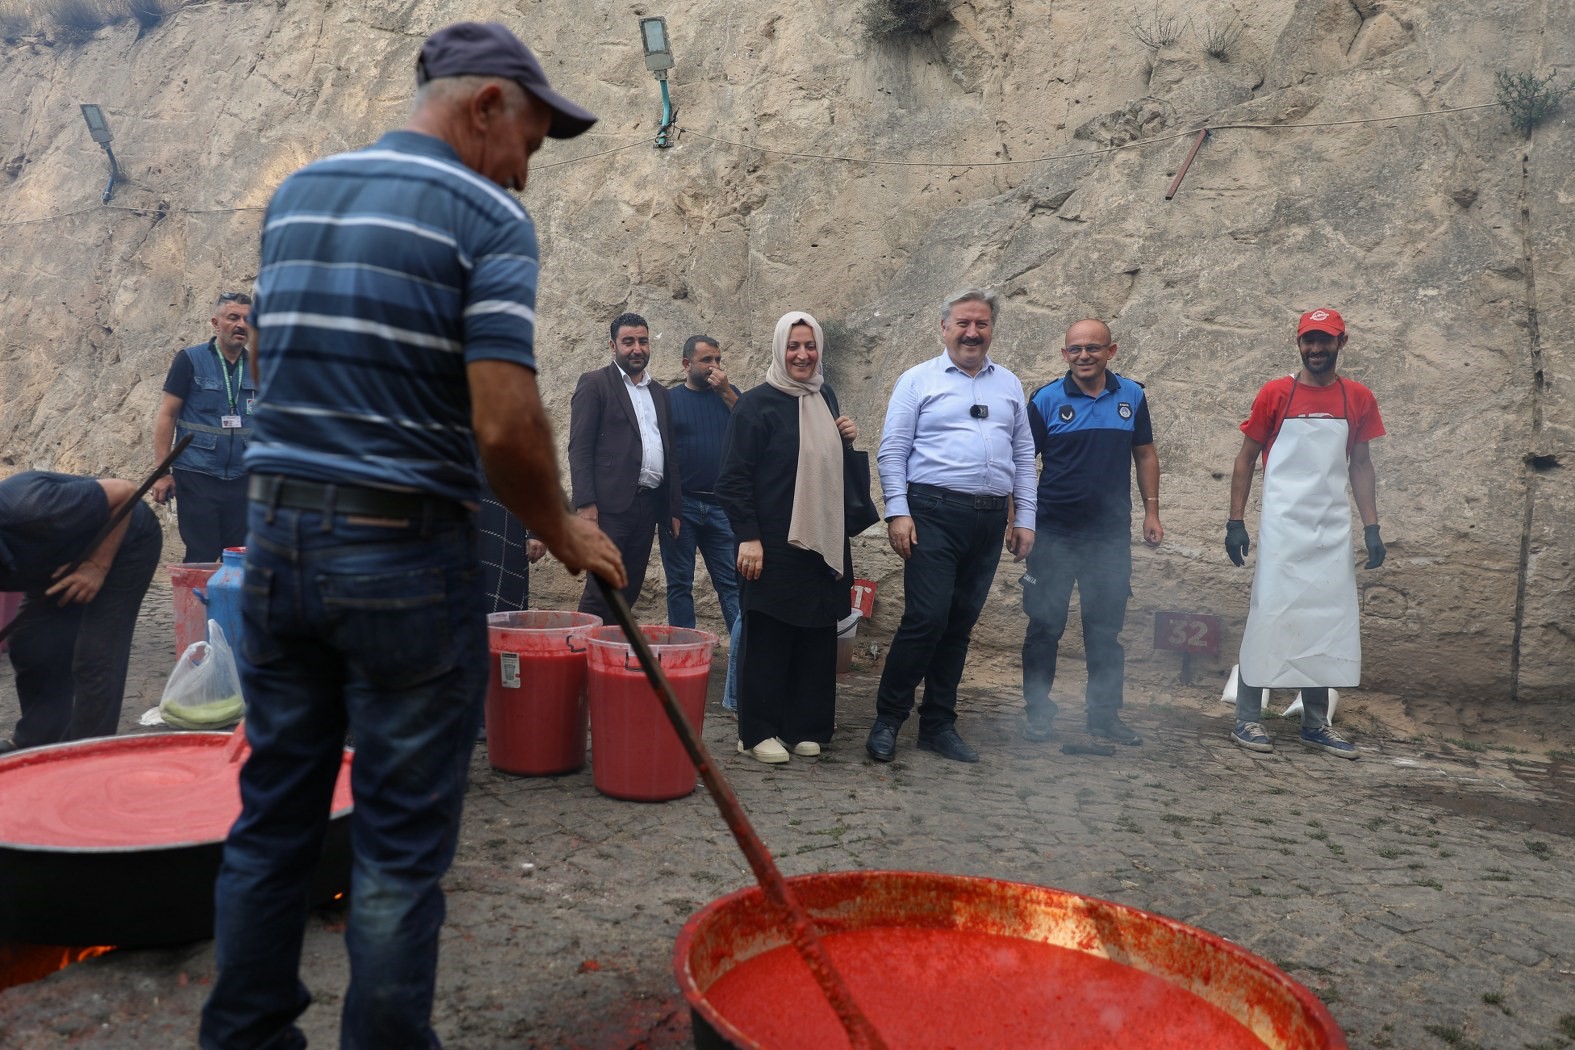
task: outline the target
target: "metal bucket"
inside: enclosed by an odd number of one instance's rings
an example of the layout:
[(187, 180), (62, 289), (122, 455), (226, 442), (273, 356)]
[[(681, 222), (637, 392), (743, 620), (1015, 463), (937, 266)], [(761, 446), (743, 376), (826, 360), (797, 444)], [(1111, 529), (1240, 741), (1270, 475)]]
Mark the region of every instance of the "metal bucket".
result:
[[(1273, 965), (1211, 933), (1141, 910), (1052, 888), (973, 877), (907, 872), (856, 871), (800, 876), (787, 880), (817, 925), (853, 996), (891, 1047), (956, 1046), (1077, 1047), (1189, 1045), (1165, 1040), (1191, 1015), (1195, 1030), (1217, 1022), (1221, 1038), (1190, 1038), (1190, 1046), (1263, 1046), (1280, 1050), (1344, 1050), (1348, 1045), (1328, 1009), (1313, 994)], [(784, 958), (776, 950), (792, 951), (787, 924), (755, 886), (714, 901), (690, 918), (677, 939), (674, 961), (678, 984), (690, 1006), (697, 1049), (849, 1045), (796, 953), (779, 975), (802, 979), (800, 997), (783, 981), (774, 981), (770, 995), (789, 1035), (764, 1035), (766, 1027), (721, 995), (724, 979)], [(983, 934), (999, 945), (1000, 975), (990, 961), (968, 973), (986, 985), (1005, 976), (1006, 960), (1023, 941), (1057, 950), (1058, 977), (1013, 972), (1011, 979), (1057, 999), (1055, 1006), (1011, 1019), (961, 990), (958, 967), (937, 963), (935, 953), (905, 957), (886, 951), (862, 971), (839, 961), (839, 935), (870, 936), (884, 931), (921, 931), (932, 940)], [(1072, 1030), (1071, 1019), (1088, 1020), (1081, 986), (1121, 989), (1114, 977), (1163, 986), (1169, 1006), (1145, 1015), (1119, 994), (1107, 1016), (1112, 1029), (1093, 1038)]]

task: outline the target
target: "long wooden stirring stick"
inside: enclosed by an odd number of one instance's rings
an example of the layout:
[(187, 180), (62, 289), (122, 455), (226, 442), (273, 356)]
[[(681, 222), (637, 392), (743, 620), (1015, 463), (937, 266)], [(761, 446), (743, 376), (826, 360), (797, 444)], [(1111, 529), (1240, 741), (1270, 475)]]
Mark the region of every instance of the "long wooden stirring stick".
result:
[(845, 982), (827, 955), (810, 916), (792, 892), (721, 771), (716, 766), (685, 713), (619, 589), (593, 573), (601, 593), (634, 650), (667, 715), (708, 790), (745, 855), (767, 899), (788, 918), (792, 941), (842, 1023), (854, 1050), (886, 1050), (886, 1044), (853, 999)]

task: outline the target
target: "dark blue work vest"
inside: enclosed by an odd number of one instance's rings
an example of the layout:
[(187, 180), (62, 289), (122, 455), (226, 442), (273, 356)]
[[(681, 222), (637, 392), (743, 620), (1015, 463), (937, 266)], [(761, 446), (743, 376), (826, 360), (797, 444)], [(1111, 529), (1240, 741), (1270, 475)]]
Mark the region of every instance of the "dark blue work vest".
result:
[[(176, 467), (228, 480), (244, 476), (243, 456), (252, 431), (251, 414), (257, 391), (244, 355), (240, 359), (239, 376), (231, 375), (227, 394), (223, 359), (211, 339), (206, 343), (183, 348), (193, 367), (192, 382), (176, 420), (176, 441), (190, 433), (194, 440), (176, 463)], [(221, 426), (222, 417), (229, 414), (241, 415), (244, 426), (227, 430)], [(236, 397), (232, 412), (230, 392)]]

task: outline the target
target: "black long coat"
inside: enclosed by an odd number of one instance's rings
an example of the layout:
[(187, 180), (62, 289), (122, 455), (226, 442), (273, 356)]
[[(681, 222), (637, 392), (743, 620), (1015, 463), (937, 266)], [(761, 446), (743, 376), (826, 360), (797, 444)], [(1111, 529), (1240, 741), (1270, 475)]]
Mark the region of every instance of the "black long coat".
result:
[[(741, 580), (741, 606), (802, 628), (834, 625), (850, 614), (851, 548), (845, 537), (842, 554), (842, 578), (836, 577), (818, 553), (790, 546), (787, 537), (792, 516), (799, 448), (798, 399), (764, 384), (745, 392), (735, 406), (725, 435), (716, 493), (728, 517), (737, 541), (759, 540), (763, 547), (762, 573), (758, 581)], [(833, 418), (840, 414), (835, 393), (829, 386), (822, 386), (823, 399)]]

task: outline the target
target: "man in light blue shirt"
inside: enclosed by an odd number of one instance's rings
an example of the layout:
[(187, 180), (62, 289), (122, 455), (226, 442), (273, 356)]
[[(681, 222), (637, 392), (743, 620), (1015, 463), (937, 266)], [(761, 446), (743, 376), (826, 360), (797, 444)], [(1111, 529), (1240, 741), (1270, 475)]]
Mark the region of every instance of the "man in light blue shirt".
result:
[(997, 294), (972, 288), (948, 298), (941, 311), (942, 354), (906, 371), (896, 383), (888, 408), (878, 459), (891, 547), (904, 559), (905, 609), (888, 655), (877, 695), (877, 717), (865, 747), (877, 762), (894, 759), (897, 732), (914, 706), (918, 683), (926, 688), (919, 712), (918, 746), (952, 760), (976, 763), (979, 755), (956, 733), (956, 695), (970, 638), (996, 570), (1010, 510), (1012, 527), (1005, 546), (1020, 562), (1033, 548), (1037, 500), (1033, 442), (1023, 387), (1016, 376), (988, 358), (997, 314)]

